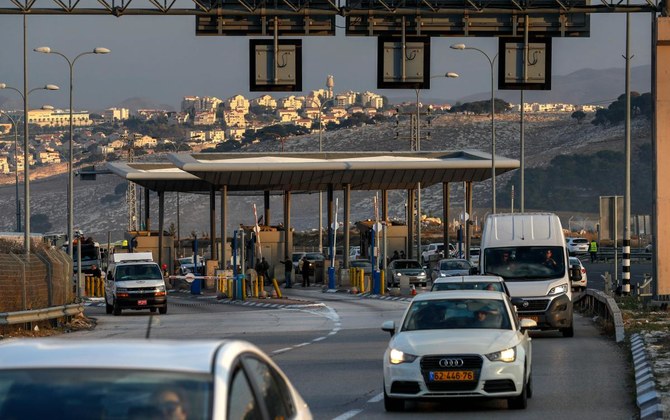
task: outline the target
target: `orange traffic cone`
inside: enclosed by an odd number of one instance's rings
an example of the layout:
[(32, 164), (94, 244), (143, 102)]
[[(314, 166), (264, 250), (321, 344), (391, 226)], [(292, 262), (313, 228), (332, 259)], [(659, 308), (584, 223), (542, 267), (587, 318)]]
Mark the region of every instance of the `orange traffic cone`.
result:
[(410, 292), (412, 296), (415, 296), (417, 294), (416, 289), (414, 285), (411, 285), (411, 289)]

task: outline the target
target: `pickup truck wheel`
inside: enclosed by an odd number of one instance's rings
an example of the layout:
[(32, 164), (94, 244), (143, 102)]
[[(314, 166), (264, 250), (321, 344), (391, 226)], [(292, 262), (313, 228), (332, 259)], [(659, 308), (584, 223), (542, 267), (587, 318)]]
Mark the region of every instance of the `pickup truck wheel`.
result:
[(121, 315), (121, 309), (117, 302), (115, 301), (114, 300), (113, 309), (113, 314), (114, 316), (118, 316)]
[(164, 306), (159, 308), (158, 311), (159, 309), (159, 314), (163, 314), (163, 315), (167, 313), (167, 305)]
[(573, 337), (574, 335), (574, 325), (572, 324), (567, 328), (563, 328), (560, 330), (564, 338), (565, 337)]

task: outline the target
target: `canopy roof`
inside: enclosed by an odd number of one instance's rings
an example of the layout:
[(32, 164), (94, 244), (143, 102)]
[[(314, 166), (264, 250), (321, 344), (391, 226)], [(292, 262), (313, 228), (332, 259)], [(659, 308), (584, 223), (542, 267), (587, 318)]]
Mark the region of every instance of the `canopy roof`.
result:
[[(115, 174), (151, 190), (189, 192), (206, 191), (226, 185), (229, 191), (321, 191), (332, 185), (334, 189), (341, 189), (348, 183), (352, 190), (378, 190), (413, 189), (419, 181), (423, 187), (445, 182), (482, 181), (491, 178), (491, 155), (473, 150), (457, 151), (401, 152), (245, 153), (220, 153), (168, 154), (169, 162), (151, 163), (110, 162), (107, 167)], [(519, 160), (496, 156), (496, 174), (499, 175), (519, 167)]]

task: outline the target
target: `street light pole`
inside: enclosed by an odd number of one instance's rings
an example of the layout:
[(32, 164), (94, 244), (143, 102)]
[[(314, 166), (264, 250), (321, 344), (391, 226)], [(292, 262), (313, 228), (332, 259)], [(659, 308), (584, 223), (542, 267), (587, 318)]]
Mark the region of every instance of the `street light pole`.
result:
[(491, 157), (492, 164), (491, 168), (492, 178), (492, 213), (496, 214), (496, 184), (495, 161), (496, 146), (495, 129), (495, 113), (494, 104), (495, 100), (494, 93), (494, 63), (497, 57), (497, 53), (492, 60), (490, 56), (480, 49), (473, 47), (469, 47), (464, 44), (455, 44), (450, 46), (451, 49), (462, 50), (474, 50), (479, 52), (484, 55), (490, 64), (491, 86), (491, 142), (492, 158)]
[(65, 59), (69, 66), (69, 130), (68, 183), (67, 191), (68, 199), (68, 226), (67, 230), (68, 242), (68, 253), (71, 258), (73, 257), (74, 206), (73, 183), (74, 185), (73, 156), (73, 75), (74, 65), (77, 60), (84, 55), (97, 54), (106, 54), (111, 51), (106, 48), (96, 48), (92, 51), (81, 53), (71, 60), (63, 54), (48, 47), (39, 47), (34, 49), (35, 52), (50, 54), (55, 54)]
[[(321, 254), (323, 251), (322, 243), (323, 231), (323, 225), (322, 218), (323, 206), (322, 193), (323, 192), (319, 191), (319, 240), (318, 247)], [(320, 103), (319, 108), (318, 119), (319, 131), (319, 152), (322, 152), (322, 123), (321, 119), (323, 107), (329, 102), (333, 102), (336, 98), (330, 98)]]
[[(29, 185), (29, 153), (28, 130), (28, 98), (31, 93), (37, 90), (59, 90), (58, 85), (48, 84), (42, 87), (34, 88), (30, 90), (25, 94), (19, 89), (9, 86), (4, 83), (0, 83), (0, 90), (4, 89), (16, 91), (22, 98), (24, 105), (24, 191), (24, 200), (25, 216), (24, 227), (25, 227), (24, 240), (25, 254), (30, 254), (30, 208)], [(18, 163), (18, 151), (16, 130), (19, 128), (15, 126), (15, 156)], [(16, 182), (17, 186), (17, 210), (18, 208), (18, 164), (17, 166)], [(20, 215), (18, 215), (17, 225), (20, 230)]]
[(15, 183), (16, 219), (16, 232), (21, 232), (21, 214), (20, 209), (19, 186), (19, 180), (18, 157), (18, 129), (17, 124), (18, 118), (16, 120), (7, 113), (1, 110), (0, 109), (0, 113), (1, 113), (7, 117), (11, 122), (14, 129), (15, 143)]

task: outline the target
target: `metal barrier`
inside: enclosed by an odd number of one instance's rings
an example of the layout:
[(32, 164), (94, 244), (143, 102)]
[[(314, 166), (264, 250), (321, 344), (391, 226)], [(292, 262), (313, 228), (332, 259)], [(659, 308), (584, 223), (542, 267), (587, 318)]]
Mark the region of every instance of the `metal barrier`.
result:
[(591, 289), (587, 289), (574, 304), (584, 311), (598, 315), (606, 324), (610, 325), (614, 328), (615, 342), (622, 342), (625, 338), (624, 324), (621, 312), (613, 298), (601, 291)]
[(69, 316), (77, 315), (83, 312), (84, 308), (83, 304), (79, 303), (73, 304), (24, 311), (0, 313), (0, 325), (7, 325), (34, 322), (59, 318)]

